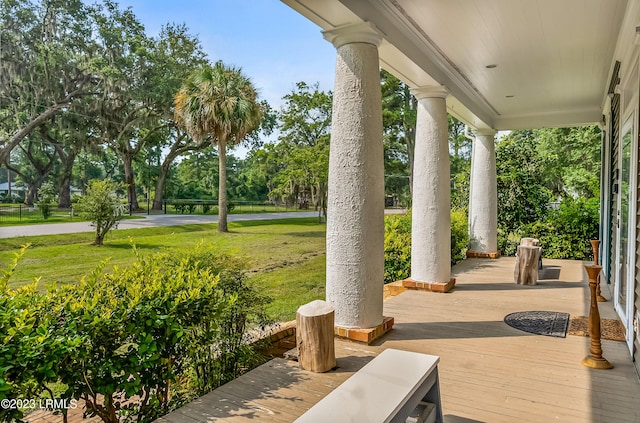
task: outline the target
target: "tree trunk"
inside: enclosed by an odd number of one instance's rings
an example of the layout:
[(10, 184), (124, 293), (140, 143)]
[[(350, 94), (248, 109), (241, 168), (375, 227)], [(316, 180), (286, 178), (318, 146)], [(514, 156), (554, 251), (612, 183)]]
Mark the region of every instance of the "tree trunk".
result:
[(62, 171), (58, 195), (59, 193), (58, 206), (60, 208), (71, 208), (71, 195), (70, 191), (72, 174), (73, 170), (73, 165), (75, 161), (76, 155), (75, 151), (72, 150), (65, 156), (59, 154), (59, 155), (63, 161), (63, 169)]
[(326, 186), (324, 182), (319, 182), (318, 185), (318, 223), (323, 223), (323, 217), (326, 223), (326, 198), (327, 194), (326, 190)]
[[(405, 140), (407, 147), (407, 151), (409, 170), (409, 185), (411, 197), (413, 196), (413, 185), (414, 163), (415, 139), (415, 125), (410, 125), (405, 118), (404, 128), (405, 136)], [(406, 90), (405, 95), (408, 101), (408, 108), (412, 110), (417, 110), (418, 103), (416, 98), (410, 94), (408, 87), (405, 87)]]
[(316, 191), (316, 187), (315, 185), (311, 185), (310, 188), (310, 193), (311, 197), (310, 201), (315, 207), (317, 210), (317, 204), (316, 197), (317, 199)]
[(24, 204), (28, 206), (33, 206), (35, 197), (39, 187), (38, 185), (37, 187), (35, 183), (34, 184), (30, 184), (27, 190), (24, 201)]
[(8, 198), (12, 199), (13, 201), (12, 190), (11, 170), (7, 168), (7, 172), (8, 188)]
[(297, 310), (296, 317), (296, 341), (298, 352), (298, 359), (300, 367), (303, 369), (315, 372), (325, 372), (331, 370), (336, 364), (334, 341), (334, 310), (326, 301), (316, 300), (302, 306)]
[(46, 179), (49, 173), (52, 166), (48, 166), (43, 170), (36, 167), (37, 175), (33, 181), (29, 185), (27, 193), (25, 199), (24, 204), (29, 206), (33, 206), (36, 195), (38, 191)]
[(226, 179), (227, 175), (226, 168), (226, 140), (221, 138), (218, 142), (219, 168), (218, 211), (219, 211), (218, 218), (218, 232), (228, 232), (227, 217), (228, 212), (227, 207)]
[(6, 163), (8, 169), (21, 176), (29, 187), (24, 202), (25, 205), (32, 206), (37, 193), (40, 188), (52, 170), (55, 163), (55, 155), (44, 154), (49, 159), (47, 163), (43, 164), (35, 158), (32, 150), (34, 143), (29, 140), (27, 148), (21, 145), (20, 147), (27, 159), (35, 170), (35, 177), (29, 178), (22, 172)]
[(59, 194), (58, 201), (58, 208), (71, 208), (70, 179), (70, 175), (63, 174), (62, 177), (63, 178), (60, 184), (59, 189), (58, 196)]
[(170, 169), (171, 161), (168, 161), (168, 157), (167, 157), (160, 168), (159, 172), (155, 191), (155, 195), (153, 203), (153, 210), (162, 210), (163, 206), (164, 195), (164, 191), (168, 174)]
[(123, 154), (123, 164), (125, 176), (125, 182), (127, 185), (128, 200), (132, 211), (136, 211), (139, 210), (139, 205), (137, 199), (134, 176), (132, 161), (133, 161), (133, 157), (127, 154)]
[[(162, 210), (164, 195), (164, 191), (169, 172), (171, 168), (171, 165), (177, 157), (186, 152), (191, 151), (196, 151), (202, 149), (207, 145), (203, 143), (201, 146), (193, 145), (184, 145), (180, 143), (184, 138), (184, 136), (180, 135), (165, 158), (160, 168), (158, 177), (153, 205), (153, 210)], [(198, 170), (199, 172), (199, 165)]]

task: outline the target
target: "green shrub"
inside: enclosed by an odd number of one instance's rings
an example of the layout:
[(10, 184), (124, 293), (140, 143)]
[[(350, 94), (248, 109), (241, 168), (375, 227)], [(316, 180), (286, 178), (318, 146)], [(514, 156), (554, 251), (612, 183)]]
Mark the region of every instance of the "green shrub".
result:
[[(17, 260), (4, 273), (0, 294), (0, 336), (3, 340), (0, 352), (0, 398), (32, 398), (47, 390), (47, 383), (59, 381), (66, 387), (61, 398), (84, 399), (87, 414), (99, 416), (104, 422), (151, 421), (178, 405), (233, 378), (256, 362), (258, 356), (247, 342), (247, 332), (255, 323), (264, 321), (264, 308), (268, 300), (249, 287), (238, 261), (200, 246), (193, 251), (144, 257), (138, 255), (135, 263), (125, 268), (116, 268), (110, 273), (101, 273), (106, 262), (76, 285), (50, 286), (42, 295), (33, 286), (15, 291), (9, 290), (6, 283)], [(0, 415), (5, 420), (19, 416), (20, 410), (10, 410), (14, 415)]]
[[(391, 215), (385, 216), (385, 232), (384, 247), (385, 251), (384, 282), (389, 283), (409, 277), (411, 269), (411, 211), (403, 215)], [(464, 211), (451, 211), (451, 263), (452, 265), (464, 259), (468, 245), (468, 231), (467, 218)]]
[[(71, 334), (63, 337), (57, 329), (58, 322), (55, 315), (48, 310), (48, 298), (38, 293), (36, 283), (14, 290), (8, 289), (8, 280), (27, 246), (24, 246), (0, 277), (0, 350), (0, 399), (21, 400), (37, 398), (47, 384), (57, 381), (59, 368), (65, 365), (64, 359), (81, 341), (78, 336)], [(13, 407), (0, 407), (0, 421), (12, 422), (23, 417), (23, 410)]]
[(54, 201), (55, 193), (54, 187), (51, 183), (47, 182), (40, 187), (38, 192), (40, 199), (37, 203), (38, 207), (42, 214), (44, 220), (49, 220), (47, 219), (51, 216), (52, 204), (50, 204)]
[(568, 198), (563, 200), (558, 209), (552, 211), (546, 221), (533, 223), (525, 228), (531, 236), (539, 238), (543, 249), (543, 256), (549, 258), (583, 260), (592, 258), (592, 249), (589, 241), (598, 237), (599, 219), (599, 198), (581, 199)]
[(507, 232), (502, 228), (498, 226), (497, 235), (497, 241), (499, 250), (503, 256), (515, 256), (520, 240), (524, 236), (520, 230), (515, 231), (511, 232)]
[(468, 221), (466, 213), (462, 210), (455, 210), (451, 212), (451, 265), (456, 264), (465, 258), (469, 242), (468, 229)]
[(45, 201), (38, 201), (37, 203), (39, 210), (40, 210), (44, 220), (48, 220), (48, 219), (51, 215), (52, 211), (52, 207), (50, 203)]
[(542, 252), (543, 258), (583, 260), (590, 259), (592, 255), (591, 245), (589, 241), (598, 237), (599, 218), (599, 198), (582, 199), (567, 198), (561, 202), (559, 209), (550, 211), (546, 219), (530, 223), (522, 226), (517, 230), (507, 234), (502, 231), (498, 231), (499, 247), (504, 255), (514, 255), (517, 247), (522, 237), (531, 237), (539, 239), (543, 248)]
[[(270, 322), (266, 314), (266, 306), (272, 299), (261, 294), (247, 282), (247, 277), (243, 270), (246, 266), (243, 261), (228, 255), (219, 254), (200, 245), (187, 255), (168, 258), (168, 266), (182, 265), (193, 271), (209, 270), (218, 275), (219, 279), (217, 288), (225, 298), (231, 299), (221, 311), (215, 327), (207, 326), (190, 333), (184, 353), (189, 359), (189, 364), (197, 376), (193, 384), (199, 396), (239, 376), (244, 370), (252, 368), (265, 358), (257, 354), (254, 344), (247, 342), (247, 330), (263, 327)], [(209, 348), (201, 347), (209, 344)]]
[(95, 180), (90, 183), (87, 189), (87, 195), (80, 198), (76, 208), (82, 218), (89, 220), (96, 229), (96, 234), (94, 245), (103, 245), (104, 238), (109, 231), (113, 228), (117, 228), (119, 222), (127, 210), (127, 205), (121, 203), (117, 192), (125, 186), (121, 183), (113, 182), (109, 179), (103, 180)]
[(385, 216), (385, 226), (384, 249), (385, 260), (384, 267), (384, 282), (388, 283), (407, 278), (410, 274), (411, 258), (411, 211), (404, 215), (391, 215)]

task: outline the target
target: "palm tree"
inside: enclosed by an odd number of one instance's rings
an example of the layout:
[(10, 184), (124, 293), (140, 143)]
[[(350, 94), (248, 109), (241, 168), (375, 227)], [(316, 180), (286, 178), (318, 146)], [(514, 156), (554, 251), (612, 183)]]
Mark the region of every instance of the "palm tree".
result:
[(218, 146), (219, 164), (219, 188), (218, 203), (219, 215), (218, 232), (228, 232), (227, 225), (226, 162), (226, 146), (240, 143), (246, 136), (258, 129), (263, 112), (261, 105), (257, 102), (257, 93), (250, 80), (242, 73), (240, 68), (228, 67), (218, 60), (213, 67), (208, 66), (197, 71), (187, 79), (175, 97), (175, 119), (199, 144), (208, 138), (213, 146)]

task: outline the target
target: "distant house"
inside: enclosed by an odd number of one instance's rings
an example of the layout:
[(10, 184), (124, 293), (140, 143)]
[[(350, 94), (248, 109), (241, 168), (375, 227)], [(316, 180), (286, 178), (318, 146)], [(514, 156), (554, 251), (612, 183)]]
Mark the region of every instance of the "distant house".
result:
[[(11, 188), (11, 192), (13, 197), (23, 196), (25, 191), (27, 189), (23, 186), (16, 185), (12, 183)], [(0, 183), (0, 195), (4, 197), (5, 196), (9, 194), (9, 183), (7, 182), (3, 182), (5, 183)]]
[[(21, 185), (17, 185), (12, 183), (11, 186), (12, 197), (19, 197), (23, 196), (27, 189), (26, 187)], [(4, 196), (8, 195), (9, 191), (9, 186), (8, 182), (3, 182), (5, 183), (0, 183), (0, 196)], [(73, 186), (70, 187), (71, 195), (81, 195), (81, 189)]]

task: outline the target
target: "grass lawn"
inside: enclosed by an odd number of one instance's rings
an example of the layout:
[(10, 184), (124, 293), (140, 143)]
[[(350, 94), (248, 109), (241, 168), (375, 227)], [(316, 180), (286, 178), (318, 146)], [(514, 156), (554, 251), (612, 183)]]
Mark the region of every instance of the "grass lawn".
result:
[(248, 264), (248, 272), (252, 281), (274, 300), (268, 309), (275, 320), (290, 320), (294, 318), (296, 309), (301, 305), (312, 300), (325, 298), (325, 224), (317, 224), (317, 218), (299, 219), (295, 218), (264, 221), (230, 222), (228, 234), (218, 234), (216, 224), (192, 225), (111, 231), (102, 247), (90, 246), (95, 234), (86, 233), (0, 239), (0, 264), (3, 269), (22, 244), (31, 243), (32, 247), (28, 249), (10, 281), (10, 286), (15, 287), (31, 282), (37, 277), (41, 277), (39, 284), (41, 288), (50, 283), (74, 283), (82, 276), (92, 271), (99, 262), (109, 256), (110, 260), (107, 272), (113, 265), (122, 266), (134, 261), (134, 257), (129, 244), (130, 237), (143, 255), (180, 248), (188, 248), (202, 242), (213, 246), (221, 251), (245, 257)]
[[(7, 218), (3, 216), (0, 222), (0, 228), (3, 226), (16, 226), (39, 225), (76, 222), (86, 222), (89, 220), (84, 219), (77, 215), (71, 218), (70, 215), (54, 214), (45, 220), (40, 216), (36, 216), (31, 219), (27, 218), (20, 219), (16, 217)], [(142, 219), (146, 216), (138, 215), (127, 215), (122, 217), (122, 220)]]

